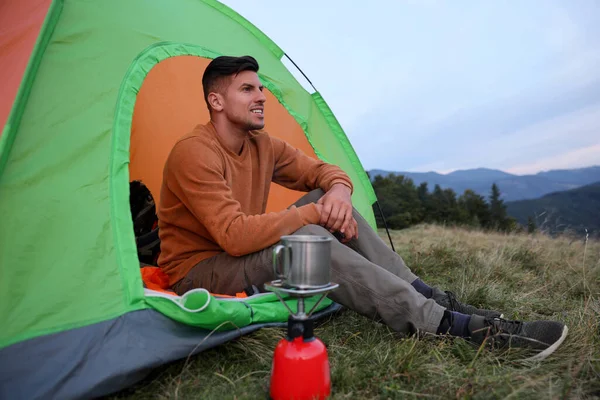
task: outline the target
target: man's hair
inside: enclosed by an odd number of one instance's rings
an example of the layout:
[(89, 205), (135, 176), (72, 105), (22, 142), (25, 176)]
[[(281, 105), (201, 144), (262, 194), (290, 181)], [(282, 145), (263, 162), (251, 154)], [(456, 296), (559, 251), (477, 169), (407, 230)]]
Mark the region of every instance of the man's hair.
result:
[(234, 57), (228, 56), (221, 56), (212, 60), (207, 67), (203, 75), (202, 81), (204, 93), (204, 97), (209, 110), (211, 110), (208, 100), (209, 93), (218, 91), (232, 75), (236, 76), (241, 72), (249, 70), (254, 72), (258, 72), (259, 68), (258, 62), (251, 56)]

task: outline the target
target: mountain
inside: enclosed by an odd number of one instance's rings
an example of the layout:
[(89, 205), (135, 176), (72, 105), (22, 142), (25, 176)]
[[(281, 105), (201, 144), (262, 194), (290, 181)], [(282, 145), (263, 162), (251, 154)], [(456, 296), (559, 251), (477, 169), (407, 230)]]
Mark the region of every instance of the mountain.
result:
[(451, 188), (459, 195), (467, 189), (471, 189), (487, 198), (493, 183), (497, 184), (501, 191), (503, 200), (510, 201), (539, 198), (544, 195), (551, 193), (568, 190), (592, 183), (600, 180), (600, 166), (567, 170), (552, 170), (538, 173), (534, 175), (515, 175), (498, 170), (483, 168), (460, 170), (447, 174), (441, 174), (434, 172), (393, 172), (375, 169), (368, 172), (372, 180), (376, 175), (386, 176), (392, 173), (405, 176), (412, 179), (417, 186), (426, 181), (431, 192), (437, 183), (442, 189)]
[(510, 202), (506, 203), (508, 214), (516, 219), (520, 224), (527, 226), (528, 217), (533, 217), (537, 227), (550, 233), (560, 232), (568, 230), (584, 234), (586, 228), (591, 236), (600, 236), (600, 181), (592, 184), (566, 191), (548, 194), (538, 199)]
[(486, 168), (476, 168), (478, 169), (461, 170), (457, 170), (446, 175), (454, 181), (458, 182), (467, 180), (470, 181), (484, 181), (504, 179), (511, 178), (516, 176), (499, 170), (488, 169)]

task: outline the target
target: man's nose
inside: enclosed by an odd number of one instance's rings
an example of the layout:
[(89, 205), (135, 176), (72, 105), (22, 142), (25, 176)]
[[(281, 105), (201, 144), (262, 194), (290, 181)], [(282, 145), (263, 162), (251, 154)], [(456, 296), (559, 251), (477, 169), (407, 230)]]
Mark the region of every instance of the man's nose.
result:
[(257, 101), (262, 103), (266, 102), (267, 99), (265, 95), (262, 91), (259, 91), (259, 95), (258, 96)]

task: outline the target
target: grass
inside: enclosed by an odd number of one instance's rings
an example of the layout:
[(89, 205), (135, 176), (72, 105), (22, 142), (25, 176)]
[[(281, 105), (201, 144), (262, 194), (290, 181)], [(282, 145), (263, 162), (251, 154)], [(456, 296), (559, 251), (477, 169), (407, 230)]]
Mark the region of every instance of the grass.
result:
[[(462, 339), (428, 336), (402, 338), (383, 325), (348, 310), (320, 324), (314, 332), (327, 345), (331, 369), (333, 399), (455, 398), (460, 399), (516, 398), (581, 399), (600, 397), (600, 243), (580, 239), (552, 238), (541, 235), (505, 235), (426, 225), (391, 233), (396, 249), (410, 266), (425, 282), (456, 293), (460, 299), (477, 306), (502, 310), (507, 318), (526, 319), (552, 319), (564, 322), (569, 326), (569, 335), (559, 350), (543, 362), (524, 362), (519, 351), (481, 351)], [(193, 357), (173, 363), (157, 370), (137, 385), (107, 398), (112, 399), (266, 399), (273, 351), (285, 333), (284, 329), (264, 329)], [(380, 232), (381, 237), (387, 240), (387, 234)]]

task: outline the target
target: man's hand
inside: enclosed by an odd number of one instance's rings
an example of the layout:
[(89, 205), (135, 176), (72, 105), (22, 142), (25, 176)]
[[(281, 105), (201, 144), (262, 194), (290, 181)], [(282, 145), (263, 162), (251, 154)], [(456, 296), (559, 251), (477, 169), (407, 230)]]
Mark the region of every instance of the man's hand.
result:
[(354, 238), (358, 239), (358, 230), (357, 221), (352, 217), (351, 221), (348, 225), (343, 237), (340, 241), (343, 243), (347, 243), (348, 242)]
[(323, 226), (333, 233), (338, 231), (344, 235), (343, 243), (350, 240), (354, 237), (358, 238), (358, 233), (357, 224), (352, 215), (353, 208), (351, 200), (351, 192), (350, 188), (342, 184), (334, 184), (331, 188), (325, 195), (318, 200), (317, 204), (322, 205), (320, 225)]

